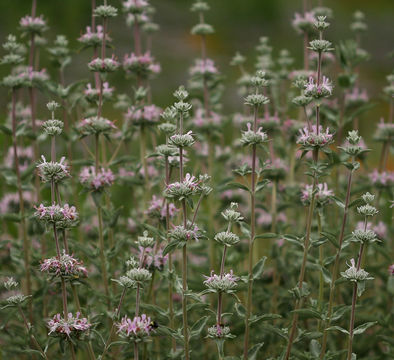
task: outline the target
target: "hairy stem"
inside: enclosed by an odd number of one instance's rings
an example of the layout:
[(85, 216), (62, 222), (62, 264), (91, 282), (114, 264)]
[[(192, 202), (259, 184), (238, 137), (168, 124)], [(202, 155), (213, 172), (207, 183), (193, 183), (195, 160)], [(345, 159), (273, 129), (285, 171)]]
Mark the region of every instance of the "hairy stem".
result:
[[(248, 282), (247, 299), (245, 319), (245, 333), (244, 340), (243, 359), (246, 360), (248, 359), (249, 342), (249, 320), (252, 314), (252, 301), (253, 279), (253, 249), (255, 233), (255, 196), (256, 174), (256, 169), (257, 151), (256, 146), (254, 143), (252, 146), (252, 165), (251, 182), (250, 205), (251, 212), (250, 223), (250, 234), (248, 254)], [(255, 105), (254, 110), (254, 120), (253, 129), (256, 133), (257, 129), (257, 108)]]

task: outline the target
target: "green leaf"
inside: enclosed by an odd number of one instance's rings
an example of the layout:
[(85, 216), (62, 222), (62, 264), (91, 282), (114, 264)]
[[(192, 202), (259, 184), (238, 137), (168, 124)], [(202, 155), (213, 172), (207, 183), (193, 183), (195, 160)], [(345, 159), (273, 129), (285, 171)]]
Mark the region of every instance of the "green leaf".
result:
[(273, 233), (263, 233), (265, 234), (256, 235), (254, 239), (256, 240), (257, 239), (264, 239), (277, 238), (278, 236), (277, 234)]
[(303, 248), (303, 245), (298, 237), (290, 234), (286, 234), (282, 236), (285, 240), (293, 244), (302, 248)]
[(196, 321), (192, 326), (190, 332), (190, 336), (191, 338), (197, 336), (199, 336), (205, 327), (208, 320), (209, 316), (205, 316)]
[(169, 253), (174, 251), (178, 246), (179, 245), (179, 241), (177, 240), (172, 240), (171, 242), (167, 244), (163, 250), (163, 256), (164, 256)]
[(267, 179), (265, 179), (259, 182), (258, 183), (255, 189), (255, 192), (258, 192), (264, 189), (271, 181)]
[(265, 262), (267, 258), (268, 257), (264, 256), (254, 265), (253, 270), (253, 280), (257, 280), (261, 275), (264, 269)]
[(373, 321), (375, 322), (368, 322), (361, 325), (355, 328), (353, 333), (356, 335), (364, 333), (367, 329), (377, 324), (377, 321)]
[(325, 330), (330, 331), (337, 330), (348, 335), (349, 335), (349, 332), (345, 329), (339, 326), (332, 326), (330, 327)]
[(313, 339), (310, 343), (310, 351), (313, 357), (318, 358), (320, 354), (321, 350), (321, 348), (320, 344), (317, 340)]
[(246, 310), (244, 306), (240, 303), (235, 303), (235, 309), (237, 313), (241, 318), (245, 318), (246, 312)]
[(331, 196), (331, 198), (336, 204), (338, 206), (343, 209), (345, 208), (345, 205), (342, 200), (335, 196)]
[(2, 124), (0, 124), (0, 129), (4, 134), (8, 135), (12, 135), (12, 130), (8, 127)]
[(297, 309), (292, 311), (294, 313), (295, 313), (299, 314), (301, 318), (315, 318), (320, 319), (322, 318), (321, 314), (317, 311), (313, 309), (310, 309), (305, 308), (301, 309)]
[(237, 188), (250, 192), (250, 190), (246, 185), (236, 182), (231, 182), (229, 183), (228, 183), (226, 187), (231, 188)]
[(264, 314), (259, 316), (253, 315), (250, 319), (250, 324), (252, 324), (261, 321), (268, 321), (277, 319), (282, 318), (282, 316), (278, 314)]
[(339, 248), (339, 243), (338, 245), (337, 239), (335, 235), (329, 232), (322, 231), (321, 234), (323, 236), (329, 240), (336, 248)]
[(249, 349), (248, 354), (248, 360), (254, 360), (258, 359), (257, 356), (258, 353), (263, 346), (265, 344), (262, 342), (255, 345), (251, 348)]

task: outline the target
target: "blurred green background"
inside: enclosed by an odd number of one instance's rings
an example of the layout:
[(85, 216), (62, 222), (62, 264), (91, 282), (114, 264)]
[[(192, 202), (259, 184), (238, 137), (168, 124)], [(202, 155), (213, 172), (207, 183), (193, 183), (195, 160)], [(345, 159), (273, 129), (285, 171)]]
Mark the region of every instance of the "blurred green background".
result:
[[(237, 50), (248, 57), (247, 67), (252, 72), (255, 58), (254, 48), (260, 36), (269, 36), (274, 50), (275, 57), (282, 48), (290, 49), (292, 56), (296, 58), (295, 68), (302, 67), (302, 39), (296, 34), (291, 25), (294, 12), (302, 12), (302, 0), (210, 0), (211, 10), (206, 16), (206, 21), (214, 26), (216, 33), (208, 38), (208, 56), (214, 59), (225, 78), (226, 90), (223, 100), (225, 114), (239, 110), (241, 102), (236, 90), (235, 82), (240, 73), (228, 64)], [(375, 124), (381, 116), (387, 116), (388, 106), (381, 98), (381, 89), (386, 83), (385, 78), (393, 69), (393, 58), (388, 58), (388, 53), (394, 50), (393, 22), (394, 16), (394, 0), (369, 1), (365, 0), (328, 0), (320, 2), (325, 6), (332, 8), (334, 12), (334, 18), (326, 36), (334, 45), (341, 39), (348, 39), (354, 37), (349, 28), (354, 11), (359, 10), (365, 13), (369, 29), (362, 39), (362, 47), (371, 54), (371, 59), (360, 67), (361, 74), (360, 79), (361, 87), (367, 88), (370, 98), (379, 104), (362, 119), (362, 133), (372, 133)], [(162, 65), (162, 74), (152, 83), (153, 91), (153, 101), (160, 106), (165, 106), (172, 102), (172, 91), (181, 84), (187, 82), (189, 66), (200, 53), (199, 38), (190, 34), (190, 29), (197, 21), (197, 15), (189, 11), (192, 0), (150, 0), (157, 10), (153, 20), (160, 25), (160, 30), (153, 38), (153, 54)], [(67, 83), (81, 79), (93, 79), (86, 66), (91, 56), (91, 50), (80, 51), (80, 46), (76, 39), (90, 22), (91, 0), (38, 0), (38, 14), (43, 14), (48, 21), (50, 29), (45, 35), (51, 45), (57, 34), (64, 34), (70, 39), (70, 46), (75, 52), (72, 64), (66, 70)], [(2, 1), (0, 3), (0, 37), (3, 42), (8, 33), (19, 33), (18, 24), (20, 18), (31, 11), (31, 0)], [(110, 21), (109, 27), (110, 35), (113, 39), (114, 52), (119, 59), (133, 48), (132, 33), (125, 23), (125, 16), (121, 13), (118, 17)], [(117, 92), (131, 93), (133, 82), (125, 80), (123, 71), (118, 71), (115, 75), (111, 75), (109, 79), (111, 85), (115, 85)], [(40, 56), (42, 67), (50, 67), (47, 54), (43, 51)], [(3, 109), (8, 100), (4, 87), (1, 91), (0, 103)], [(121, 0), (109, 0), (109, 4), (121, 8)], [(309, 7), (318, 6), (318, 0), (309, 0)], [(7, 69), (3, 66), (0, 70), (1, 77), (6, 74)], [(106, 115), (109, 116), (111, 111), (107, 105)], [(1, 111), (1, 117), (5, 117), (5, 111)], [(113, 117), (120, 116), (114, 112)]]

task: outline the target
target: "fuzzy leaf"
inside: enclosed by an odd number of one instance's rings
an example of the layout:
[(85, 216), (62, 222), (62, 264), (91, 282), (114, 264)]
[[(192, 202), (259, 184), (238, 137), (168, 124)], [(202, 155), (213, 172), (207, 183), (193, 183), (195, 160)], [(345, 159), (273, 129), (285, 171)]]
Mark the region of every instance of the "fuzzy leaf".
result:
[(305, 308), (303, 309), (299, 309), (291, 311), (298, 314), (299, 314), (301, 318), (315, 318), (320, 319), (322, 318), (321, 314), (317, 311), (313, 309), (309, 309)]
[(262, 342), (255, 345), (251, 348), (249, 349), (248, 354), (248, 360), (254, 360), (258, 359), (257, 356), (258, 353), (261, 348), (263, 347), (264, 343)]
[(256, 235), (254, 239), (256, 240), (257, 239), (267, 239), (274, 238), (278, 237), (278, 235), (274, 233), (263, 233), (265, 234)]
[(375, 322), (368, 322), (361, 325), (355, 328), (353, 333), (356, 335), (364, 333), (367, 329), (377, 324), (377, 321), (373, 321)]
[(349, 334), (348, 330), (345, 329), (339, 326), (332, 326), (328, 328), (325, 330), (330, 331), (337, 330), (348, 335), (349, 335)]
[(199, 336), (205, 327), (208, 320), (209, 316), (205, 316), (196, 321), (192, 326), (190, 332), (190, 336), (191, 338), (197, 336)]
[(254, 265), (253, 270), (253, 280), (257, 280), (261, 275), (264, 269), (264, 265), (267, 258), (267, 257), (264, 256)]
[(250, 190), (246, 185), (236, 182), (231, 182), (227, 184), (227, 187), (230, 188), (236, 188), (244, 190), (250, 192)]

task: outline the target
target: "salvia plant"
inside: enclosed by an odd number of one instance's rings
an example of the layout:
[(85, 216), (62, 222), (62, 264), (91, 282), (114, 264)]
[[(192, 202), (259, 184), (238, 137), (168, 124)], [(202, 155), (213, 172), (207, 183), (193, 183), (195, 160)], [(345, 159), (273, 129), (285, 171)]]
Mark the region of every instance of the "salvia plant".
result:
[[(290, 50), (275, 48), (275, 40), (260, 34), (252, 60), (238, 52), (227, 65), (238, 78), (234, 85), (220, 71), (210, 54), (214, 28), (208, 21), (215, 2), (193, 1), (190, 8), (191, 38), (199, 50), (193, 63), (183, 63), (182, 57), (172, 54), (174, 61), (189, 69), (176, 89), (165, 88), (170, 103), (158, 104), (156, 79), (166, 79), (166, 69), (161, 69), (153, 35), (160, 30), (153, 0), (92, 0), (87, 24), (82, 24), (77, 49), (65, 35), (48, 32), (53, 20), (38, 12), (41, 1), (32, 0), (31, 13), (22, 17), (14, 32), (3, 39), (1, 65), (6, 73), (1, 83), (8, 106), (2, 109), (1, 126), (2, 156), (0, 192), (1, 244), (1, 358), (8, 359), (242, 359), (310, 360), (363, 359), (384, 360), (394, 358), (393, 321), (394, 272), (392, 233), (393, 182), (392, 160), (394, 73), (387, 74), (385, 88), (369, 95), (364, 84), (364, 63), (374, 56), (361, 47), (369, 18), (356, 9), (349, 23), (348, 39), (331, 39), (331, 28), (337, 26), (333, 11), (321, 4), (313, 9), (307, 0), (291, 21), (303, 58), (301, 69)], [(76, 81), (70, 70), (82, 52), (88, 60)], [(232, 112), (224, 104), (225, 88), (236, 88)], [(111, 27), (126, 22), (122, 40), (113, 35)], [(373, 108), (379, 101), (388, 114), (377, 120)], [(127, 82), (123, 89), (117, 82), (122, 78)]]

